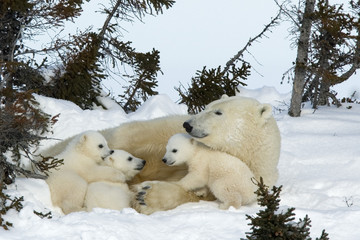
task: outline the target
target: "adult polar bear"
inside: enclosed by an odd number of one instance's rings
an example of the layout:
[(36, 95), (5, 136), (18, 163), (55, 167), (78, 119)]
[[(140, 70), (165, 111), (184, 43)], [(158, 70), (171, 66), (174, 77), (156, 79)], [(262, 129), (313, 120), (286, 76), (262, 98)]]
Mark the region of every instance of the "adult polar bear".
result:
[[(146, 166), (133, 181), (134, 188), (145, 200), (133, 202), (133, 207), (140, 212), (148, 214), (160, 210), (171, 209), (185, 202), (200, 200), (195, 194), (187, 192), (170, 181), (178, 181), (188, 173), (185, 165), (176, 167), (170, 167), (161, 162), (169, 138), (174, 134), (186, 131), (198, 141), (217, 151), (223, 151), (240, 159), (248, 166), (258, 180), (262, 176), (265, 183), (271, 186), (277, 181), (278, 175), (277, 165), (280, 153), (280, 133), (275, 120), (272, 115), (272, 107), (268, 104), (261, 104), (257, 100), (238, 96), (224, 97), (211, 103), (201, 112), (193, 116), (184, 115), (180, 116), (172, 116), (144, 121), (137, 121), (125, 123), (115, 128), (106, 129), (100, 132), (105, 136), (110, 148), (124, 150), (139, 158), (146, 160)], [(65, 140), (42, 153), (45, 156), (54, 156), (60, 153), (69, 140)], [(161, 180), (159, 181), (149, 182), (149, 180)]]

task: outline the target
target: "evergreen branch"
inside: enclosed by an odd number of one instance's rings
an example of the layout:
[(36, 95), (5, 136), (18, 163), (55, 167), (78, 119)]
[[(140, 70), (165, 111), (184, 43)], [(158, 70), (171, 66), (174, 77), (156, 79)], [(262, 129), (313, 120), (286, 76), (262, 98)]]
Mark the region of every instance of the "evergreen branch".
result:
[(360, 68), (360, 30), (358, 27), (357, 31), (358, 33), (356, 43), (355, 52), (353, 56), (353, 62), (349, 70), (342, 74), (339, 78), (342, 81), (337, 82), (337, 84), (345, 81), (351, 77), (355, 72), (356, 70)]
[[(25, 51), (16, 53), (14, 56), (16, 57), (28, 54), (42, 54), (40, 53), (46, 54), (46, 53), (60, 49), (62, 47), (56, 46), (53, 47), (40, 49), (39, 50), (33, 49), (26, 49)], [(64, 45), (65, 47), (65, 44)]]
[(123, 108), (126, 112), (128, 108), (130, 104), (130, 103), (134, 98), (135, 95), (137, 91), (140, 87), (140, 82), (138, 81), (141, 81), (139, 77), (139, 80), (137, 80), (134, 87), (132, 91), (128, 97), (127, 101), (124, 105)]

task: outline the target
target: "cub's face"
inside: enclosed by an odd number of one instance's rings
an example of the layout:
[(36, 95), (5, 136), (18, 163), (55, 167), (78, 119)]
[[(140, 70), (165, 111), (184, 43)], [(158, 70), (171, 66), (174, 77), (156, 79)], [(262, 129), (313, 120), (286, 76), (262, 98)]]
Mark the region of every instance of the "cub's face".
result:
[(261, 104), (254, 99), (241, 97), (227, 97), (210, 103), (203, 111), (195, 115), (183, 124), (184, 127), (188, 133), (198, 141), (203, 143), (208, 146), (215, 149), (220, 149), (224, 148), (230, 144), (236, 142), (246, 141), (246, 139), (259, 129), (261, 129), (271, 115), (271, 106), (267, 104)]
[(191, 156), (193, 151), (192, 150), (192, 142), (191, 144), (192, 139), (186, 134), (176, 134), (170, 138), (166, 147), (166, 152), (162, 160), (163, 162), (169, 166), (175, 166), (183, 164), (187, 162), (187, 161)]
[(80, 135), (77, 145), (77, 150), (81, 152), (83, 154), (94, 160), (95, 162), (100, 163), (108, 156), (112, 154), (113, 150), (109, 149), (106, 139), (99, 132), (95, 131), (87, 131)]
[(134, 157), (134, 156), (127, 152), (122, 150), (114, 150), (113, 154), (112, 154), (106, 158), (105, 159), (105, 164), (121, 171), (124, 175), (128, 177), (127, 181), (133, 177), (144, 168), (146, 161), (139, 158)]

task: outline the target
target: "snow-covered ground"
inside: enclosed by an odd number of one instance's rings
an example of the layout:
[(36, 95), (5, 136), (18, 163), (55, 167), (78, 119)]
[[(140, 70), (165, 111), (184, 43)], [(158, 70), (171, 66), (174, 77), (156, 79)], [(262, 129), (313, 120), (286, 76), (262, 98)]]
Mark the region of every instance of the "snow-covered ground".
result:
[[(287, 115), (290, 94), (280, 94), (273, 88), (265, 87), (260, 89), (252, 90), (241, 89), (241, 94), (256, 98), (263, 102), (271, 103), (274, 107), (274, 114), (282, 134), (282, 148), (279, 166), (280, 178), (277, 185), (284, 185), (281, 197), (281, 209), (295, 207), (296, 219), (303, 218), (307, 213), (312, 221), (311, 235), (314, 239), (320, 236), (322, 229), (326, 230), (331, 240), (356, 240), (360, 238), (360, 104), (344, 104), (341, 108), (331, 107), (322, 107), (314, 112), (310, 106), (305, 105), (300, 118), (292, 118)], [(43, 180), (31, 179), (17, 179), (16, 183), (10, 186), (7, 193), (13, 196), (24, 196), (23, 208), (20, 213), (12, 210), (6, 215), (6, 220), (13, 223), (14, 227), (7, 231), (0, 229), (0, 240), (25, 239), (29, 240), (68, 239), (99, 240), (106, 239), (113, 240), (122, 239), (126, 240), (145, 239), (163, 240), (168, 239), (243, 239), (250, 228), (245, 214), (255, 215), (260, 208), (255, 204), (237, 209), (219, 210), (216, 204), (211, 202), (189, 203), (169, 211), (157, 212), (149, 216), (137, 213), (133, 208), (117, 211), (97, 209), (90, 213), (84, 212), (73, 213), (66, 216), (61, 215), (51, 204), (48, 187)], [(70, 102), (41, 97), (37, 97), (46, 112), (53, 115), (60, 113), (59, 121), (54, 125), (52, 137), (61, 139), (89, 129), (101, 129), (118, 125), (124, 122), (139, 119), (148, 119), (176, 113), (186, 113), (186, 107), (174, 103), (165, 95), (159, 95), (148, 100), (137, 112), (127, 115), (119, 108), (109, 102), (110, 110), (82, 110)], [(33, 213), (34, 210), (45, 214), (52, 210), (52, 219), (41, 218)], [(44, 142), (42, 148), (51, 145), (56, 140)]]

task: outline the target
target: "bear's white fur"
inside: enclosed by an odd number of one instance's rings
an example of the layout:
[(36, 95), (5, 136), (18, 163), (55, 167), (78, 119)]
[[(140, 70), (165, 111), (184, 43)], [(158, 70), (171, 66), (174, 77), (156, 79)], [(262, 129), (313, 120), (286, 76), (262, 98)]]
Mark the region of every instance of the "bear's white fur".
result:
[(243, 205), (250, 204), (256, 200), (256, 196), (254, 193), (256, 190), (256, 186), (252, 181), (254, 175), (245, 163), (237, 158), (226, 153), (213, 150), (203, 144), (198, 142), (186, 134), (176, 134), (170, 138), (166, 148), (166, 153), (163, 159), (164, 163), (170, 166), (174, 166), (184, 164), (188, 164), (188, 174), (177, 182), (181, 187), (188, 191), (194, 191), (203, 190), (206, 186), (220, 202), (220, 209), (227, 209), (231, 206), (238, 208)]
[[(182, 125), (185, 121), (189, 119), (189, 115), (174, 115), (170, 116), (141, 121), (133, 121), (124, 123), (117, 127), (106, 129), (99, 131), (106, 139), (110, 148), (113, 149), (120, 149), (126, 151), (139, 158), (146, 160), (147, 163), (142, 171), (132, 179), (131, 183), (134, 184), (150, 180), (161, 180), (168, 181), (177, 180), (184, 176), (187, 171), (185, 166), (170, 167), (162, 163), (161, 159), (165, 153), (165, 147), (169, 138), (173, 135), (181, 132), (185, 133), (185, 130)], [(62, 141), (44, 150), (40, 154), (45, 157), (55, 156), (61, 153), (68, 144), (75, 136), (73, 136)]]
[[(225, 97), (222, 98), (207, 105), (203, 111), (189, 118), (183, 125), (186, 130), (193, 138), (216, 151), (224, 152), (233, 156), (244, 162), (249, 168), (258, 182), (261, 176), (267, 186), (273, 186), (276, 182), (278, 178), (278, 172), (277, 167), (280, 154), (280, 145), (281, 139), (279, 130), (276, 122), (272, 115), (272, 107), (268, 104), (261, 104), (255, 99), (243, 97)], [(154, 183), (148, 182), (144, 182), (136, 186), (136, 191), (141, 192), (146, 191), (135, 207), (138, 211), (148, 214), (161, 210), (171, 209), (183, 203), (193, 200), (193, 193), (189, 192), (183, 193), (183, 188), (169, 187), (171, 183), (162, 181)], [(174, 196), (170, 201), (168, 195)]]
[[(86, 195), (84, 205), (89, 212), (94, 208), (105, 208), (110, 209), (119, 210), (130, 207), (131, 202), (134, 197), (134, 192), (130, 191), (128, 186), (126, 182), (100, 181), (98, 182), (89, 183)], [(125, 151), (121, 150), (114, 150), (114, 153), (107, 157), (106, 157), (104, 161), (107, 166), (110, 166), (120, 171), (124, 174), (126, 181), (130, 180), (138, 173), (142, 170), (146, 162), (144, 160), (137, 158)]]
[(277, 166), (280, 154), (280, 134), (275, 120), (272, 115), (272, 108), (270, 104), (260, 104), (256, 99), (241, 97), (224, 97), (221, 99), (213, 102), (208, 105), (205, 110), (194, 116), (184, 123), (188, 133), (198, 141), (217, 151), (222, 151), (236, 157), (245, 163), (251, 170), (254, 174), (257, 181), (262, 177), (266, 185), (273, 186), (276, 182), (278, 178), (278, 171)]
[(93, 131), (87, 131), (80, 135), (79, 135), (70, 141), (64, 151), (54, 157), (58, 159), (63, 159), (63, 164), (57, 169), (52, 170), (46, 180), (50, 189), (52, 201), (54, 205), (60, 207), (65, 214), (67, 214), (71, 212), (84, 210), (83, 205), (88, 183), (99, 181), (125, 182), (125, 175), (120, 171), (108, 166), (103, 166), (103, 159), (112, 154), (113, 150), (110, 150), (104, 137), (99, 132)]
[[(258, 180), (261, 175), (269, 187), (276, 183), (278, 176), (277, 166), (280, 152), (280, 133), (275, 120), (272, 115), (271, 105), (259, 103), (256, 99), (235, 96), (233, 97), (224, 97), (209, 104), (204, 111), (192, 116), (186, 115), (177, 115), (142, 121), (127, 122), (117, 127), (100, 131), (108, 141), (110, 149), (122, 149), (146, 161), (146, 166), (130, 183), (136, 191), (147, 193), (138, 201), (133, 202), (133, 207), (140, 212), (148, 214), (157, 211), (171, 209), (185, 202), (200, 200), (192, 192), (188, 192), (172, 182), (179, 180), (187, 174), (186, 165), (170, 167), (162, 163), (161, 159), (165, 153), (165, 148), (169, 138), (176, 133), (184, 133), (186, 129), (198, 141), (217, 151), (225, 152), (240, 159), (248, 166)], [(43, 156), (53, 156), (64, 150), (64, 146), (71, 140), (71, 138), (51, 147), (42, 153)], [(148, 180), (161, 180), (152, 182)]]

